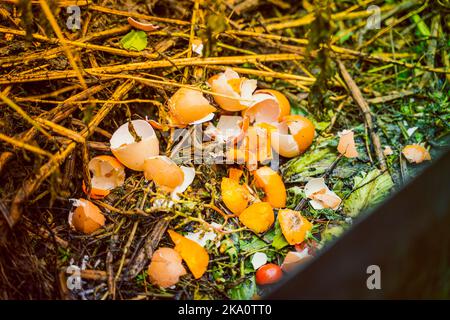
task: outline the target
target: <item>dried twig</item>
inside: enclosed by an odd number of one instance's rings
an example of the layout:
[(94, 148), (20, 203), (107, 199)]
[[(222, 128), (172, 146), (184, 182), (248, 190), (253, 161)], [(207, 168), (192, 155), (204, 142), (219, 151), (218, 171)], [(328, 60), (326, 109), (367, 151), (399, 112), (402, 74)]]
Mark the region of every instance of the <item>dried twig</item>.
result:
[(377, 134), (373, 123), (371, 111), (369, 106), (363, 96), (359, 88), (351, 77), (346, 68), (344, 64), (338, 58), (337, 62), (344, 80), (348, 87), (351, 93), (353, 98), (357, 104), (360, 108), (363, 114), (365, 123), (368, 129), (380, 167), (383, 172), (387, 169), (386, 163), (381, 145), (380, 140)]
[[(19, 189), (14, 198), (10, 210), (10, 216), (13, 226), (20, 220), (22, 212), (22, 207), (24, 202), (32, 193), (36, 191), (43, 181), (53, 173), (63, 162), (70, 153), (74, 150), (77, 145), (77, 142), (73, 142), (67, 146), (67, 147), (56, 154), (44, 165), (39, 170), (37, 175), (25, 181), (21, 189)], [(106, 102), (89, 124), (87, 128), (81, 131), (80, 135), (86, 138), (92, 134), (94, 130), (115, 105), (107, 103)], [(129, 80), (118, 87), (112, 96), (110, 100), (119, 100), (132, 88), (134, 81)], [(4, 228), (3, 219), (0, 223), (0, 229)]]

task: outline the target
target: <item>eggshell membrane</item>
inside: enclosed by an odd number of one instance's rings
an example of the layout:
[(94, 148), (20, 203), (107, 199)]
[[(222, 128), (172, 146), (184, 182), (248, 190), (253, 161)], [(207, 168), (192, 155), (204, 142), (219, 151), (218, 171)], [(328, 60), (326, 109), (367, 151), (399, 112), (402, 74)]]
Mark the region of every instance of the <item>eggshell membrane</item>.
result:
[(97, 200), (105, 198), (106, 196), (110, 194), (110, 190), (105, 190), (94, 188), (92, 187), (89, 193), (88, 192), (86, 184), (83, 180), (82, 183), (82, 191), (92, 199)]
[(431, 160), (431, 157), (429, 153), (424, 147), (420, 145), (415, 144), (413, 145), (408, 145), (403, 148), (402, 153), (408, 161), (408, 162), (413, 163), (419, 164), (426, 160)]
[(256, 202), (251, 205), (242, 212), (239, 216), (239, 220), (248, 228), (257, 233), (261, 233), (266, 231), (273, 225), (274, 221), (274, 214), (272, 206), (267, 202)]
[[(119, 186), (123, 185), (125, 179), (125, 175), (124, 166), (115, 158), (111, 156), (107, 155), (101, 155), (91, 159), (88, 165), (89, 170), (92, 174), (91, 179), (91, 186), (90, 197), (94, 199), (100, 199), (104, 197), (109, 194), (111, 190)], [(83, 190), (86, 194), (87, 190), (83, 180)]]
[(206, 272), (209, 261), (209, 257), (207, 252), (204, 248), (194, 241), (190, 240), (183, 236), (172, 230), (168, 230), (169, 235), (175, 244), (175, 249), (181, 256), (188, 266), (193, 275), (195, 279), (199, 279)]
[(285, 272), (290, 272), (295, 271), (296, 268), (300, 265), (311, 259), (312, 257), (308, 252), (308, 248), (306, 248), (300, 252), (290, 251), (286, 256), (281, 266), (282, 270)]
[(238, 182), (229, 178), (223, 178), (221, 184), (221, 193), (222, 199), (228, 209), (233, 213), (237, 215), (241, 214), (247, 207), (249, 202), (249, 194), (247, 189), (242, 185)]
[(256, 123), (263, 122), (271, 123), (273, 122), (280, 121), (282, 117), (286, 116), (290, 114), (290, 104), (288, 100), (281, 92), (274, 90), (257, 90), (252, 97), (253, 103), (249, 108), (243, 111), (243, 115), (250, 117), (251, 121)]
[(105, 223), (105, 218), (98, 207), (91, 202), (87, 200), (83, 199), (79, 199), (74, 201), (73, 205), (77, 208), (69, 214), (69, 223), (74, 229), (78, 231), (86, 234), (90, 234), (102, 227)]
[(145, 159), (144, 164), (144, 175), (146, 179), (154, 181), (156, 185), (160, 187), (166, 191), (172, 191), (178, 186), (182, 184), (184, 180), (184, 173), (182, 169), (172, 160), (166, 156), (156, 156)]
[(128, 123), (125, 123), (116, 130), (110, 140), (111, 150), (114, 155), (122, 164), (131, 169), (137, 171), (143, 171), (144, 165), (144, 160), (148, 158), (159, 154), (159, 142), (151, 125), (146, 120), (133, 120), (132, 123), (137, 135), (141, 137), (141, 141), (136, 142), (128, 129)]
[(284, 184), (280, 175), (269, 167), (265, 166), (258, 169), (254, 172), (255, 181), (257, 187), (263, 189), (265, 196), (264, 201), (268, 202), (275, 208), (284, 208), (286, 205), (286, 189)]
[(283, 234), (286, 240), (290, 245), (294, 245), (305, 241), (306, 233), (312, 229), (312, 225), (307, 219), (302, 216), (300, 212), (288, 209), (283, 209), (278, 212), (278, 219)]
[(314, 209), (318, 210), (326, 208), (330, 208), (334, 210), (337, 210), (342, 201), (339, 196), (338, 196), (332, 191), (328, 187), (325, 183), (324, 178), (314, 178), (309, 180), (304, 189), (306, 196), (310, 199), (310, 203)]
[(223, 109), (229, 111), (240, 111), (247, 108), (252, 103), (242, 100), (251, 100), (252, 95), (257, 85), (257, 81), (238, 77), (240, 76), (236, 72), (229, 68), (227, 68), (224, 72), (212, 77), (208, 81), (211, 87), (211, 91), (222, 95), (212, 95), (217, 104)]
[(188, 88), (181, 88), (176, 91), (174, 95), (169, 99), (168, 104), (170, 111), (170, 115), (172, 116), (175, 123), (187, 125), (188, 124), (198, 123), (201, 121), (205, 122), (211, 120), (214, 115), (212, 113), (216, 110), (203, 95), (201, 91)]
[(269, 94), (273, 96), (278, 102), (281, 110), (278, 121), (279, 120), (283, 119), (281, 118), (290, 114), (290, 103), (286, 96), (280, 92), (276, 90), (268, 89), (263, 89), (261, 90), (257, 90), (255, 93)]
[(178, 283), (180, 277), (186, 274), (186, 270), (182, 264), (182, 257), (178, 252), (171, 248), (163, 248), (165, 247), (157, 249), (153, 254), (151, 262), (148, 268), (148, 275), (152, 284), (157, 285), (163, 288), (167, 288), (172, 286)]
[(354, 137), (354, 134), (352, 130), (343, 130), (339, 135), (340, 137), (337, 149), (339, 153), (348, 158), (353, 158), (358, 157), (358, 152), (356, 148)]

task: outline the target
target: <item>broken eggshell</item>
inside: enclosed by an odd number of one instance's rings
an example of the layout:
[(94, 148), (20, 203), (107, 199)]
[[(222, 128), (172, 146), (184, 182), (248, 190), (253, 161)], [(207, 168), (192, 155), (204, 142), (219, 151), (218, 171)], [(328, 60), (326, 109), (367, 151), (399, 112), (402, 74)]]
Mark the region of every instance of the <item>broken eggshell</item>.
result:
[(174, 200), (180, 200), (179, 194), (183, 193), (192, 183), (195, 178), (195, 169), (191, 167), (181, 166), (180, 167), (180, 168), (183, 172), (184, 178), (182, 183), (174, 189), (171, 193), (171, 198)]
[(415, 163), (418, 164), (426, 160), (431, 160), (431, 157), (427, 149), (426, 150), (423, 146), (416, 144), (412, 144), (414, 145), (408, 145), (403, 148), (402, 153), (405, 158), (411, 163)]
[(102, 227), (105, 223), (105, 218), (98, 207), (91, 202), (85, 199), (70, 199), (73, 205), (76, 209), (70, 212), (68, 219), (69, 225), (73, 228), (78, 231), (86, 234), (90, 234)]
[(261, 252), (257, 252), (252, 256), (251, 263), (253, 267), (255, 271), (256, 270), (267, 263), (268, 259), (267, 255), (265, 253)]
[(155, 133), (151, 125), (146, 120), (133, 120), (131, 122), (137, 135), (142, 139), (137, 143), (129, 130), (129, 123), (126, 123), (121, 126), (115, 131), (110, 140), (111, 150), (114, 155), (122, 164), (131, 169), (137, 171), (143, 171), (144, 167), (144, 160), (148, 158), (159, 154), (159, 142)]
[(252, 104), (249, 108), (244, 110), (242, 115), (245, 117), (249, 117), (251, 123), (255, 123), (255, 124), (263, 122), (268, 123), (272, 123), (276, 122), (281, 121), (284, 116), (288, 116), (290, 113), (290, 104), (287, 98), (280, 92), (275, 90), (268, 90), (257, 90), (252, 97)]
[(278, 125), (278, 130), (273, 131), (271, 135), (272, 147), (277, 153), (287, 158), (291, 158), (300, 155), (308, 149), (312, 143), (315, 135), (315, 128), (313, 123), (305, 117), (298, 115), (284, 116), (282, 120)]
[(358, 157), (358, 151), (357, 151), (354, 138), (354, 134), (352, 130), (343, 130), (343, 131), (339, 133), (339, 138), (340, 137), (337, 149), (339, 153), (348, 158), (353, 158)]
[(181, 88), (169, 99), (168, 104), (172, 120), (177, 124), (185, 125), (192, 124), (198, 124), (212, 120), (214, 117), (214, 112), (216, 110), (203, 95), (201, 91), (188, 88)]
[(222, 115), (219, 120), (216, 126), (210, 123), (205, 131), (205, 134), (210, 137), (217, 141), (227, 143), (236, 143), (240, 141), (244, 137), (249, 125), (248, 118), (243, 118), (240, 116), (236, 116)]
[(328, 186), (325, 183), (324, 178), (314, 178), (309, 180), (304, 189), (306, 196), (310, 199), (310, 203), (314, 209), (318, 210), (326, 208), (330, 208), (333, 210), (337, 210), (342, 201), (340, 197), (336, 195), (333, 191), (329, 190)]
[(215, 102), (223, 109), (229, 111), (240, 111), (249, 107), (252, 103), (252, 95), (257, 86), (257, 81), (238, 76), (240, 75), (230, 68), (226, 68), (224, 72), (218, 74), (211, 77), (208, 81), (212, 92), (220, 95), (213, 95)]
[(300, 265), (312, 258), (312, 257), (309, 253), (309, 252), (308, 248), (306, 248), (299, 252), (295, 251), (290, 251), (286, 256), (281, 266), (281, 269), (285, 272), (289, 272), (293, 271)]
[(159, 187), (166, 191), (170, 192), (183, 183), (184, 179), (184, 173), (182, 169), (171, 159), (166, 156), (153, 156), (145, 159), (144, 164), (144, 175), (147, 180), (152, 180)]
[(203, 51), (204, 47), (203, 43), (201, 39), (193, 39), (191, 43), (191, 47), (192, 51), (200, 56), (204, 55), (203, 54)]
[(128, 17), (127, 20), (128, 23), (133, 27), (139, 30), (145, 31), (148, 32), (153, 31), (159, 28), (159, 26), (154, 25), (150, 23), (143, 23), (136, 20), (131, 17)]
[[(99, 199), (103, 198), (109, 194), (111, 190), (122, 185), (125, 180), (125, 175), (124, 166), (114, 157), (106, 155), (101, 155), (91, 159), (88, 164), (88, 168), (92, 175), (91, 178), (91, 188), (89, 196), (94, 199)], [(87, 195), (87, 189), (83, 180), (83, 190)]]
[(167, 288), (172, 286), (178, 283), (180, 277), (186, 274), (186, 270), (182, 263), (182, 257), (178, 252), (171, 248), (160, 248), (154, 252), (151, 262), (148, 268), (148, 275), (152, 284), (157, 285), (163, 288)]

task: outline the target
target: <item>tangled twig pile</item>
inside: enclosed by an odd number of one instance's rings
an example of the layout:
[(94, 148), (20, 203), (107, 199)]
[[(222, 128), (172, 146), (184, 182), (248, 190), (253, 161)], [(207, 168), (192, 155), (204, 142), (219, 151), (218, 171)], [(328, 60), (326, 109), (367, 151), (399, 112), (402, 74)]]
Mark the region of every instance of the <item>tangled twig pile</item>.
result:
[[(25, 1), (5, 0), (0, 5), (0, 180), (0, 238), (0, 297), (5, 298), (46, 298), (133, 299), (156, 298), (250, 298), (265, 291), (266, 287), (256, 288), (252, 263), (255, 253), (262, 253), (277, 265), (295, 250), (277, 224), (267, 232), (251, 232), (224, 205), (221, 184), (229, 166), (205, 163), (195, 165), (195, 181), (172, 206), (155, 206), (155, 201), (169, 198), (139, 173), (128, 171), (124, 184), (100, 200), (91, 200), (107, 215), (108, 225), (90, 235), (81, 235), (71, 229), (67, 221), (71, 206), (69, 199), (82, 197), (82, 180), (90, 187), (89, 161), (96, 155), (109, 153), (112, 133), (122, 124), (138, 119), (147, 119), (156, 129), (162, 154), (172, 156), (179, 153), (178, 127), (169, 122), (169, 99), (180, 87), (202, 92), (213, 106), (216, 95), (206, 83), (212, 76), (229, 68), (249, 78), (258, 79), (258, 88), (279, 90), (289, 99), (291, 112), (307, 116), (315, 124), (316, 136), (311, 149), (293, 160), (281, 159), (283, 179), (287, 187), (287, 207), (301, 210), (314, 226), (298, 252), (323, 244), (351, 223), (351, 218), (383, 198), (395, 182), (399, 186), (422, 167), (407, 164), (429, 154), (447, 147), (450, 69), (448, 40), (450, 9), (448, 1), (428, 1), (408, 0), (395, 4), (372, 0), (347, 2), (266, 0), (180, 1), (169, 0), (144, 2), (98, 0)], [(185, 233), (212, 230), (219, 236), (206, 244), (210, 258), (207, 273), (194, 282), (192, 275), (182, 276), (174, 289), (164, 289), (148, 282), (146, 267), (159, 246), (174, 246), (166, 232), (168, 228)], [(67, 265), (83, 265), (81, 272), (82, 288), (71, 292), (67, 286)], [(236, 178), (248, 185), (253, 198), (263, 198), (248, 169), (242, 166), (244, 176)], [(66, 22), (74, 17), (65, 8), (77, 5), (81, 10), (80, 29), (67, 30)], [(356, 147), (348, 142), (340, 152), (338, 130), (353, 129), (342, 133), (340, 138), (355, 132)], [(326, 182), (335, 191), (308, 192), (311, 176), (314, 183)], [(325, 195), (344, 199), (341, 206), (318, 207)], [(203, 153), (213, 154), (214, 144), (196, 141)], [(366, 20), (379, 17), (381, 25), (373, 28)], [(355, 156), (348, 157), (349, 148), (355, 148)]]

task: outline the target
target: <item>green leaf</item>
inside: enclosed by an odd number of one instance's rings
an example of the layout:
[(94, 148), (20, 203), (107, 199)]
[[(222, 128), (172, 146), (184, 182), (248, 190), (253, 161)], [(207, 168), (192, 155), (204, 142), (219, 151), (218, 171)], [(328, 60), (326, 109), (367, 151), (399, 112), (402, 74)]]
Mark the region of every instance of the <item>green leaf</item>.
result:
[(249, 300), (253, 298), (253, 297), (256, 293), (256, 287), (255, 278), (253, 275), (251, 278), (244, 281), (240, 284), (228, 290), (228, 293), (231, 299), (236, 300)]
[(427, 25), (418, 14), (414, 14), (411, 18), (416, 25), (417, 28), (421, 35), (425, 36), (426, 37), (430, 37), (431, 33)]
[(286, 240), (283, 234), (279, 223), (277, 218), (275, 225), (274, 232), (275, 234), (272, 242), (272, 246), (276, 249), (279, 250), (285, 247), (290, 244), (286, 241)]
[(138, 31), (132, 30), (120, 40), (120, 43), (123, 48), (129, 50), (140, 51), (144, 50), (147, 46), (148, 41), (147, 36), (147, 34), (143, 31)]
[(344, 202), (344, 212), (351, 217), (355, 217), (362, 211), (379, 203), (387, 196), (394, 185), (390, 175), (386, 172), (380, 175), (379, 169), (375, 169), (366, 174), (363, 172), (361, 176), (356, 176), (354, 179), (354, 183), (353, 190), (355, 190)]
[(291, 160), (284, 165), (282, 169), (283, 175), (285, 178), (285, 182), (288, 183), (307, 182), (310, 177), (316, 176), (324, 173), (328, 167), (332, 164), (336, 157), (335, 152), (326, 146), (325, 148), (317, 148), (306, 153), (300, 157)]
[(241, 251), (255, 251), (260, 250), (268, 246), (268, 244), (258, 238), (259, 237), (253, 236), (251, 240), (250, 241), (246, 241), (240, 240), (239, 242), (239, 246)]

